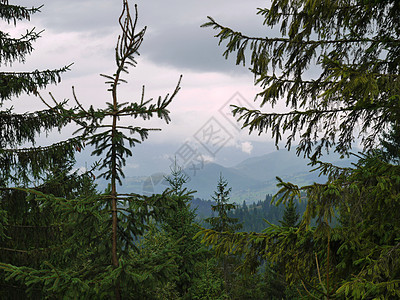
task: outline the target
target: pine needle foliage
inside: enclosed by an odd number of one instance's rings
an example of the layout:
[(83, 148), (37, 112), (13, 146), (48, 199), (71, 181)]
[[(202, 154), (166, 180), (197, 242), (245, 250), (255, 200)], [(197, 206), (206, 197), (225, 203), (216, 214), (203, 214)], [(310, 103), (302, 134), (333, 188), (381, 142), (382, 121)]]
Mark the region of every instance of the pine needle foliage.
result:
[(217, 212), (218, 216), (205, 219), (206, 222), (210, 224), (212, 229), (222, 232), (234, 232), (240, 229), (242, 225), (238, 223), (238, 219), (229, 216), (228, 213), (236, 208), (236, 204), (232, 203), (229, 203), (229, 195), (232, 189), (228, 187), (228, 183), (223, 177), (221, 173), (217, 184), (217, 188), (212, 197), (216, 204), (211, 206), (213, 212)]
[[(74, 216), (67, 211), (72, 205), (72, 201), (67, 199), (76, 199), (80, 197), (87, 197), (95, 194), (93, 179), (90, 174), (78, 175), (76, 172), (72, 173), (72, 164), (64, 165), (53, 166), (53, 171), (49, 173), (42, 184), (32, 189), (19, 188), (9, 189), (2, 189), (1, 194), (2, 201), (0, 207), (0, 211), (5, 213), (1, 223), (3, 231), (0, 235), (1, 244), (0, 259), (0, 298), (5, 299), (42, 298), (48, 295), (41, 281), (37, 282), (31, 278), (26, 277), (24, 271), (39, 274), (47, 274), (47, 270), (50, 265), (60, 267), (72, 267), (75, 255), (77, 255), (74, 234)], [(52, 195), (47, 197), (43, 195)]]
[(199, 276), (197, 266), (201, 262), (203, 261), (205, 256), (208, 251), (202, 245), (199, 238), (194, 238), (199, 229), (195, 223), (196, 213), (196, 209), (192, 208), (190, 203), (193, 198), (193, 191), (188, 190), (185, 186), (189, 178), (181, 168), (175, 162), (171, 168), (171, 174), (164, 178), (169, 185), (169, 191), (171, 199), (175, 201), (177, 206), (176, 211), (171, 215), (166, 217), (161, 224), (162, 230), (170, 239), (174, 246), (176, 254), (175, 262), (176, 270), (176, 276), (174, 280), (170, 280), (175, 284), (177, 294), (184, 299), (193, 299), (193, 287), (196, 280)]
[[(217, 216), (205, 219), (205, 222), (209, 223), (212, 230), (219, 232), (226, 232), (233, 233), (242, 228), (242, 224), (240, 224), (238, 218), (234, 218), (228, 215), (229, 211), (236, 209), (236, 204), (232, 203), (229, 203), (229, 195), (232, 189), (228, 186), (228, 182), (223, 177), (221, 172), (216, 189), (212, 198), (217, 204), (211, 206), (212, 212), (217, 212)], [(218, 264), (223, 277), (224, 287), (225, 292), (229, 295), (232, 293), (232, 274), (233, 270), (238, 263), (238, 259), (227, 252), (221, 253), (216, 252), (216, 256), (218, 259)]]
[[(0, 71), (0, 105), (5, 100), (9, 100), (14, 96), (19, 96), (21, 93), (36, 94), (38, 90), (46, 87), (47, 85), (59, 83), (61, 79), (61, 74), (69, 70), (70, 65), (54, 70), (42, 70), (44, 71), (35, 70), (31, 72), (6, 72)], [(0, 30), (0, 65), (11, 65), (16, 62), (20, 63), (24, 63), (26, 58), (33, 50), (33, 44), (40, 36), (41, 32), (37, 32), (34, 28), (28, 30), (19, 37), (11, 37), (9, 33)], [(0, 3), (0, 18), (9, 23), (17, 24), (17, 21), (30, 20), (32, 14), (39, 12), (41, 7), (35, 7), (29, 8), (19, 5), (10, 5), (8, 0), (2, 0)]]
[[(79, 195), (90, 195), (95, 192), (90, 173), (80, 175), (72, 172), (75, 151), (83, 146), (79, 137), (43, 147), (37, 147), (35, 141), (39, 134), (48, 134), (55, 130), (60, 130), (69, 123), (58, 111), (65, 103), (45, 110), (15, 114), (12, 108), (0, 110), (0, 117), (0, 246), (0, 298), (7, 299), (43, 298), (43, 285), (36, 284), (25, 276), (22, 270), (38, 270), (44, 274), (49, 265), (65, 265), (65, 261), (71, 258), (63, 250), (70, 248), (71, 224), (54, 201), (47, 201), (38, 195), (50, 193), (53, 197), (75, 198)], [(0, 108), (7, 101), (18, 101), (14, 98), (24, 93), (36, 95), (40, 89), (60, 82), (62, 73), (68, 71), (69, 65), (59, 69), (51, 70), (24, 72), (0, 71)], [(13, 37), (8, 33), (0, 30), (0, 66), (11, 66), (16, 63), (25, 63), (26, 57), (33, 51), (33, 43), (40, 37), (40, 33), (31, 28), (19, 37)], [(20, 5), (13, 5), (6, 1), (0, 1), (0, 19), (16, 26), (20, 20), (30, 20), (31, 15), (40, 11), (40, 7), (27, 8)]]
[[(119, 122), (124, 118), (150, 120), (154, 115), (168, 123), (170, 120), (168, 106), (179, 91), (180, 78), (173, 94), (160, 97), (154, 104), (153, 99), (146, 100), (143, 87), (140, 101), (119, 103), (117, 91), (120, 84), (128, 82), (122, 76), (130, 73), (128, 67), (136, 66), (136, 57), (147, 27), (137, 32), (136, 27), (138, 19), (137, 8), (135, 4), (135, 16), (131, 15), (128, 2), (123, 0), (123, 9), (119, 19), (119, 23), (122, 33), (118, 38), (115, 54), (116, 70), (113, 75), (100, 74), (106, 79), (111, 97), (111, 102), (106, 102), (106, 109), (96, 109), (92, 106), (88, 109), (83, 108), (74, 93), (74, 98), (78, 107), (62, 112), (63, 116), (77, 123), (80, 127), (76, 132), (83, 136), (87, 145), (93, 145), (95, 149), (91, 155), (103, 156), (98, 169), (104, 171), (99, 175), (109, 181), (110, 190), (103, 200), (107, 210), (111, 215), (107, 221), (110, 231), (109, 259), (114, 270), (109, 276), (102, 279), (112, 281), (104, 283), (104, 287), (113, 286), (115, 299), (120, 299), (123, 291), (128, 294), (128, 287), (137, 285), (145, 280), (147, 275), (143, 277), (136, 273), (120, 273), (132, 268), (139, 262), (134, 262), (133, 251), (138, 251), (135, 240), (146, 232), (150, 220), (158, 221), (172, 210), (173, 201), (168, 202), (166, 194), (157, 196), (147, 197), (135, 194), (118, 194), (116, 185), (121, 184), (124, 177), (123, 168), (126, 163), (126, 158), (133, 155), (131, 148), (145, 140), (148, 136), (150, 131), (159, 130), (155, 128), (147, 128), (131, 125), (123, 125)], [(158, 272), (164, 268), (156, 266), (153, 272)], [(57, 101), (52, 97), (53, 101), (58, 105)], [(129, 286), (129, 280), (133, 280)]]
[[(117, 183), (122, 184), (123, 172), (127, 157), (132, 156), (131, 148), (147, 138), (150, 131), (159, 129), (141, 127), (129, 125), (127, 126), (118, 124), (122, 117), (149, 119), (155, 115), (169, 123), (170, 119), (167, 107), (178, 92), (180, 80), (172, 94), (164, 97), (159, 97), (157, 103), (152, 103), (152, 99), (144, 100), (144, 86), (140, 101), (129, 103), (119, 103), (117, 91), (119, 85), (127, 82), (122, 76), (129, 73), (128, 68), (136, 65), (136, 57), (147, 27), (136, 33), (136, 26), (138, 18), (137, 7), (135, 5), (135, 15), (132, 19), (127, 1), (123, 1), (123, 9), (119, 21), (122, 33), (118, 38), (117, 45), (115, 49), (115, 60), (117, 69), (113, 75), (100, 75), (106, 78), (112, 100), (105, 109), (95, 109), (91, 107), (86, 111), (74, 97), (80, 109), (74, 113), (73, 118), (82, 127), (76, 132), (81, 132), (89, 145), (93, 145), (95, 149), (91, 154), (98, 156), (105, 155), (98, 168), (105, 171), (99, 175), (110, 181), (110, 199), (112, 218), (112, 248), (111, 252), (112, 264), (114, 268), (118, 268), (118, 220), (126, 218), (128, 232), (123, 235), (125, 240), (131, 234), (135, 236), (143, 233), (141, 227), (145, 227), (143, 222), (138, 226), (130, 220), (135, 214), (125, 214), (124, 209), (118, 205), (123, 202), (132, 203), (128, 208), (133, 210), (136, 196), (132, 195), (120, 195), (117, 191)], [(124, 253), (133, 246), (125, 242)], [(108, 124), (103, 124), (108, 117), (112, 121)], [(120, 298), (117, 286), (116, 298)], [(139, 196), (139, 202), (144, 202)]]
[[(30, 180), (40, 180), (44, 170), (48, 170), (55, 163), (72, 159), (75, 151), (75, 147), (81, 147), (81, 142), (76, 139), (63, 142), (38, 149), (34, 147), (35, 140), (38, 134), (48, 134), (54, 129), (59, 130), (68, 123), (56, 112), (59, 107), (52, 107), (51, 109), (21, 114), (15, 114), (12, 109), (5, 109), (0, 111), (0, 163), (1, 175), (0, 182), (2, 186), (9, 184), (28, 184)], [(69, 70), (69, 65), (59, 69), (27, 72), (5, 72), (0, 70), (0, 108), (5, 100), (10, 100), (23, 93), (36, 94), (41, 89), (51, 84), (59, 83), (61, 79), (61, 74)], [(15, 63), (24, 63), (27, 57), (33, 50), (33, 44), (40, 36), (40, 32), (31, 29), (18, 38), (11, 37), (8, 32), (0, 31), (0, 66), (6, 66)], [(40, 7), (36, 8), (27, 8), (22, 6), (9, 4), (8, 1), (0, 1), (0, 18), (5, 21), (17, 25), (18, 21), (25, 20), (29, 21), (32, 14), (40, 11)], [(25, 148), (27, 143), (34, 146), (21, 149), (22, 144)]]
[[(129, 73), (128, 68), (136, 65), (136, 55), (145, 35), (146, 28), (136, 32), (136, 28), (138, 17), (136, 5), (135, 14), (132, 19), (127, 1), (123, 1), (123, 9), (119, 21), (122, 33), (119, 37), (115, 50), (116, 70), (113, 75), (102, 75), (107, 81), (112, 100), (105, 109), (95, 109), (91, 107), (86, 111), (75, 97), (79, 109), (73, 113), (65, 111), (65, 115), (72, 114), (72, 119), (81, 126), (78, 132), (82, 134), (89, 145), (93, 145), (95, 149), (92, 154), (98, 156), (103, 156), (99, 169), (104, 171), (99, 175), (110, 181), (110, 194), (105, 198), (109, 200), (106, 205), (112, 217), (107, 221), (110, 227), (111, 234), (110, 238), (111, 244), (109, 255), (114, 271), (109, 275), (115, 290), (115, 299), (121, 299), (121, 290), (129, 291), (129, 282), (126, 276), (135, 281), (130, 286), (134, 286), (143, 281), (147, 278), (133, 273), (122, 274), (131, 268), (135, 271), (132, 251), (138, 250), (135, 244), (135, 238), (143, 235), (147, 227), (147, 223), (152, 219), (156, 221), (165, 216), (171, 203), (167, 204), (166, 195), (148, 197), (132, 194), (121, 195), (117, 191), (117, 183), (121, 184), (124, 176), (123, 169), (126, 163), (126, 158), (132, 155), (131, 148), (146, 139), (150, 131), (159, 129), (146, 128), (130, 125), (120, 125), (119, 121), (124, 117), (147, 120), (155, 116), (169, 123), (170, 120), (168, 106), (179, 91), (179, 81), (173, 93), (164, 97), (160, 96), (155, 104), (151, 99), (145, 101), (143, 88), (141, 98), (138, 102), (127, 103), (120, 103), (118, 99), (117, 90), (120, 84), (127, 82), (122, 76)], [(157, 272), (162, 269), (159, 265), (153, 272)], [(104, 124), (108, 118), (112, 119), (109, 124)]]
[(271, 131), (277, 145), (281, 139), (286, 139), (286, 146), (290, 148), (295, 139), (299, 138), (297, 152), (315, 159), (319, 157), (324, 149), (333, 149), (341, 153), (347, 153), (351, 147), (355, 136), (359, 136), (365, 149), (371, 149), (391, 122), (397, 122), (399, 118), (399, 50), (399, 24), (400, 7), (398, 1), (291, 1), (273, 0), (269, 8), (258, 8), (258, 15), (263, 18), (265, 27), (279, 30), (280, 34), (273, 30), (267, 31), (265, 37), (254, 37), (222, 25), (210, 17), (203, 27), (210, 27), (217, 31), (216, 36), (225, 47), (224, 56), (236, 55), (236, 64), (249, 64), (255, 79), (255, 84), (260, 86), (263, 90), (257, 95), (262, 108), (268, 103), (272, 105), (283, 102), (289, 110), (285, 112), (265, 111), (243, 107), (234, 107), (233, 113), (239, 116), (244, 128), (260, 133)]

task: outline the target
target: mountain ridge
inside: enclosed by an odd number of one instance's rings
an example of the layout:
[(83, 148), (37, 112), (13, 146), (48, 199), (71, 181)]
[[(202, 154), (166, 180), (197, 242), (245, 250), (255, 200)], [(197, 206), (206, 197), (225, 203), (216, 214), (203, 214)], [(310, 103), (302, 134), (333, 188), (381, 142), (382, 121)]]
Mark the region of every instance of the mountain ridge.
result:
[[(281, 150), (262, 155), (248, 158), (231, 167), (226, 167), (214, 162), (209, 162), (195, 168), (193, 166), (183, 169), (189, 179), (186, 185), (188, 189), (196, 191), (193, 197), (209, 200), (214, 194), (220, 174), (227, 180), (228, 186), (232, 188), (231, 195), (231, 202), (241, 203), (244, 201), (251, 203), (265, 199), (266, 194), (273, 194), (277, 192), (277, 185), (276, 175), (283, 179), (282, 180), (291, 182), (300, 186), (311, 184), (315, 182), (321, 183), (325, 181), (326, 177), (319, 177), (319, 172), (310, 172), (314, 167), (308, 165), (309, 161), (303, 157), (299, 157), (293, 152), (285, 150)], [(158, 172), (148, 176), (129, 176), (129, 172), (124, 182), (124, 185), (120, 187), (120, 192), (127, 193), (142, 193), (147, 194), (160, 193), (168, 187), (163, 177), (169, 174), (162, 172)], [(329, 156), (331, 162), (343, 165), (348, 164), (350, 160), (339, 160), (339, 156)]]

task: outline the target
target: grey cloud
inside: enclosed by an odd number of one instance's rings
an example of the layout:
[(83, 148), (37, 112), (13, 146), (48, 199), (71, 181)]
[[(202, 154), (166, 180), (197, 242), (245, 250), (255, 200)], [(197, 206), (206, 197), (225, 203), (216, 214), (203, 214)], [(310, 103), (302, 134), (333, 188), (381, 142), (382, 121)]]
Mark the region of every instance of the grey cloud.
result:
[(55, 32), (90, 32), (96, 35), (106, 34), (117, 28), (117, 21), (122, 7), (114, 1), (107, 1), (85, 0), (80, 1), (76, 0), (60, 1), (62, 0), (44, 0), (41, 12), (34, 15), (32, 19), (33, 21), (37, 20), (47, 29), (49, 29)]
[(194, 26), (179, 26), (165, 31), (154, 33), (149, 32), (143, 43), (141, 51), (144, 57), (146, 57), (157, 64), (171, 66), (178, 69), (189, 70), (193, 69), (202, 72), (229, 72), (233, 74), (238, 74), (249, 71), (245, 68), (236, 65), (233, 59), (226, 60), (222, 55), (223, 51), (223, 47), (218, 47), (218, 42), (210, 33), (203, 29), (197, 28)]
[[(137, 2), (139, 10), (139, 26), (147, 25), (149, 29), (145, 37), (145, 41), (142, 46), (141, 53), (147, 58), (157, 64), (169, 66), (179, 69), (206, 72), (228, 72), (232, 75), (240, 75), (248, 72), (247, 68), (235, 66), (234, 56), (227, 61), (221, 56), (224, 50), (223, 46), (218, 47), (218, 40), (213, 37), (215, 33), (211, 28), (200, 28), (201, 24), (207, 21), (207, 15), (211, 15), (223, 24), (249, 34), (262, 33), (261, 18), (256, 15), (256, 8), (265, 2), (258, 0), (249, 1), (235, 0), (224, 1), (206, 0), (201, 1), (179, 0), (166, 1), (162, 0), (138, 0), (131, 3)], [(36, 16), (47, 30), (48, 28), (55, 32), (83, 32), (89, 36), (97, 36), (106, 35), (112, 32), (118, 32), (118, 17), (121, 11), (122, 1), (108, 0), (42, 0), (44, 5), (42, 12)]]
[[(210, 28), (201, 28), (200, 26), (208, 21), (207, 15), (213, 16), (221, 23), (251, 35), (263, 35), (262, 20), (255, 15), (256, 7), (252, 7), (250, 3), (246, 2), (246, 6), (249, 11), (246, 15), (241, 16), (240, 14), (243, 10), (243, 1), (231, 1), (229, 7), (232, 10), (226, 11), (226, 2), (224, 6), (219, 2), (213, 5), (207, 0), (193, 7), (186, 1), (176, 13), (176, 18), (174, 22), (169, 14), (159, 23), (163, 26), (156, 26), (154, 31), (151, 25), (146, 37), (142, 49), (143, 54), (154, 62), (162, 65), (166, 65), (180, 69), (188, 69), (203, 72), (227, 72), (231, 75), (239, 75), (248, 73), (248, 67), (236, 66), (234, 54), (227, 61), (222, 55), (225, 49), (223, 45), (218, 46), (218, 39), (213, 36), (217, 33)], [(159, 9), (157, 14), (162, 14)], [(151, 12), (155, 9), (149, 9)]]

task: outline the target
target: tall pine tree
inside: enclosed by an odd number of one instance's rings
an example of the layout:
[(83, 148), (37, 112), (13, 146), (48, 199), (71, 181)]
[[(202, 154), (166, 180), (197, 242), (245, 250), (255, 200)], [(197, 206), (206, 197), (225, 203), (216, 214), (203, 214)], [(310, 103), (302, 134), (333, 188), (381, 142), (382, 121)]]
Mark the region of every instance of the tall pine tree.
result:
[(150, 278), (164, 278), (169, 271), (170, 259), (168, 250), (161, 256), (142, 257), (139, 253), (140, 239), (147, 231), (151, 221), (159, 221), (172, 213), (175, 208), (173, 200), (166, 194), (147, 197), (135, 194), (119, 194), (117, 188), (124, 178), (123, 170), (127, 157), (132, 156), (131, 148), (147, 138), (150, 131), (157, 129), (121, 124), (123, 118), (147, 120), (155, 116), (170, 122), (168, 106), (179, 90), (179, 81), (172, 94), (154, 101), (145, 99), (144, 87), (139, 101), (120, 103), (117, 92), (122, 83), (127, 82), (122, 76), (128, 74), (129, 68), (136, 65), (135, 57), (142, 42), (146, 28), (136, 32), (138, 18), (136, 5), (134, 16), (130, 12), (128, 2), (124, 0), (122, 12), (119, 21), (122, 33), (118, 39), (115, 50), (116, 70), (113, 75), (103, 75), (109, 87), (111, 101), (102, 109), (91, 107), (85, 109), (75, 96), (76, 106), (68, 109), (54, 99), (55, 109), (42, 97), (43, 102), (56, 113), (62, 122), (75, 122), (79, 127), (78, 132), (80, 136), (70, 140), (84, 140), (86, 144), (93, 145), (95, 149), (92, 154), (103, 157), (98, 167), (103, 173), (99, 175), (109, 181), (109, 190), (102, 195), (82, 193), (71, 199), (53, 194), (47, 194), (35, 189), (17, 189), (28, 193), (34, 199), (49, 206), (59, 214), (60, 222), (69, 229), (67, 238), (55, 249), (50, 257), (38, 266), (20, 265), (9, 263), (1, 263), (0, 268), (4, 273), (8, 281), (12, 280), (16, 281), (32, 290), (40, 290), (42, 297), (55, 298), (59, 297), (80, 298), (138, 298), (143, 284)]
[[(10, 264), (16, 266), (40, 267), (41, 263), (52, 255), (52, 251), (65, 241), (68, 229), (62, 227), (59, 213), (53, 207), (27, 195), (25, 191), (14, 189), (18, 186), (27, 188), (35, 186), (38, 191), (69, 198), (85, 193), (90, 194), (93, 190), (91, 179), (87, 175), (83, 177), (71, 172), (75, 150), (82, 147), (82, 142), (77, 138), (44, 147), (35, 147), (37, 135), (50, 133), (53, 129), (59, 130), (67, 124), (65, 119), (56, 112), (62, 105), (39, 111), (16, 114), (12, 108), (3, 108), (8, 101), (16, 102), (21, 94), (37, 94), (40, 89), (60, 82), (62, 73), (68, 71), (68, 66), (53, 70), (17, 72), (0, 70), (0, 229), (0, 264)], [(33, 50), (33, 44), (40, 36), (40, 32), (30, 29), (20, 36), (14, 36), (0, 29), (0, 67), (22, 64)], [(30, 291), (31, 297), (41, 297), (40, 288), (28, 291), (26, 285), (11, 278), (0, 270), (0, 298), (5, 299), (27, 298)], [(0, 16), (3, 22), (16, 26), (20, 20), (29, 20), (33, 14), (39, 12), (39, 8), (29, 8), (19, 5), (10, 4), (7, 0), (1, 0), (0, 5)]]
[[(0, 110), (0, 183), (3, 187), (7, 184), (26, 184), (33, 180), (39, 180), (45, 170), (51, 169), (53, 165), (60, 161), (65, 161), (72, 159), (76, 147), (81, 147), (81, 143), (76, 139), (38, 148), (33, 147), (21, 148), (21, 146), (28, 144), (34, 145), (37, 134), (47, 134), (53, 129), (60, 129), (66, 125), (66, 120), (57, 114), (57, 108), (21, 114), (15, 114), (11, 108)], [(61, 74), (68, 70), (68, 65), (57, 70), (31, 71), (24, 72), (0, 71), (0, 107), (4, 105), (4, 101), (13, 100), (22, 93), (35, 94), (41, 89), (50, 84), (55, 84), (61, 81)], [(35, 29), (31, 29), (19, 37), (12, 37), (9, 33), (0, 31), (0, 66), (10, 66), (16, 63), (24, 63), (27, 57), (33, 50), (33, 43), (41, 36)], [(16, 25), (19, 20), (30, 20), (32, 14), (39, 12), (39, 8), (28, 8), (21, 6), (9, 4), (7, 0), (1, 0), (0, 5), (0, 16), (3, 21)]]

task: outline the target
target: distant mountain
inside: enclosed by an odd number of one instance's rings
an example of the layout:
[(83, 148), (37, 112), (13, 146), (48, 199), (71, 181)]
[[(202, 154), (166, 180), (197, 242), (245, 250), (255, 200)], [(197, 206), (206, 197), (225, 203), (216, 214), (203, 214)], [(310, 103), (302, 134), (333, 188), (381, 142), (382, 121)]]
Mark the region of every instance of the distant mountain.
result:
[(212, 216), (212, 210), (211, 206), (216, 204), (215, 201), (211, 200), (205, 200), (198, 198), (193, 198), (191, 202), (191, 208), (195, 209), (196, 213), (196, 219), (199, 221), (209, 217)]
[[(216, 188), (217, 182), (221, 173), (228, 182), (228, 186), (232, 187), (231, 200), (238, 203), (245, 201), (249, 203), (265, 199), (265, 194), (274, 194), (278, 190), (276, 186), (277, 182), (276, 177), (278, 176), (284, 180), (301, 186), (311, 184), (315, 182), (321, 183), (325, 181), (326, 177), (322, 176), (320, 177), (318, 172), (311, 172), (315, 167), (308, 165), (309, 160), (296, 156), (295, 151), (280, 150), (261, 156), (249, 158), (232, 167), (229, 168), (213, 163), (206, 164), (201, 170), (196, 170), (195, 176), (191, 176), (191, 180), (188, 184), (188, 187), (197, 191), (196, 197), (210, 200)], [(338, 155), (329, 155), (329, 162), (342, 166), (348, 166), (353, 160), (347, 159), (340, 160)], [(186, 169), (187, 174), (191, 175), (191, 169)]]
[[(266, 194), (274, 194), (277, 190), (276, 183), (277, 185), (276, 175), (285, 180), (301, 186), (316, 182), (324, 182), (326, 178), (318, 176), (318, 172), (309, 172), (314, 167), (308, 166), (308, 160), (295, 155), (294, 151), (280, 150), (261, 156), (249, 158), (232, 167), (225, 167), (216, 163), (204, 163), (203, 167), (192, 168), (188, 168), (184, 170), (190, 179), (186, 186), (190, 189), (196, 191), (194, 197), (205, 199), (210, 199), (216, 189), (217, 184), (220, 174), (228, 181), (228, 185), (232, 188), (231, 197), (231, 202), (241, 203), (245, 200), (246, 202), (251, 203), (264, 200)], [(164, 178), (167, 174), (162, 172), (158, 172), (150, 176), (131, 176), (130, 178), (128, 173), (120, 192), (127, 193), (131, 192), (148, 194), (159, 193), (166, 189), (167, 185)], [(339, 156), (329, 155), (329, 161), (342, 166), (349, 165), (352, 160), (339, 160)]]
[(277, 176), (294, 175), (292, 174), (309, 172), (312, 169), (307, 165), (309, 161), (295, 155), (295, 151), (280, 150), (262, 156), (250, 158), (243, 161), (234, 167), (236, 171), (250, 178), (263, 181), (268, 180)]
[(215, 163), (209, 163), (204, 165), (204, 168), (198, 170), (195, 175), (189, 168), (185, 170), (190, 177), (190, 182), (187, 183), (187, 187), (197, 191), (196, 196), (197, 197), (205, 199), (210, 199), (216, 189), (217, 184), (220, 174), (227, 180), (229, 185), (235, 193), (245, 193), (251, 190), (259, 190), (263, 185), (263, 181), (249, 177), (234, 168), (227, 168)]

